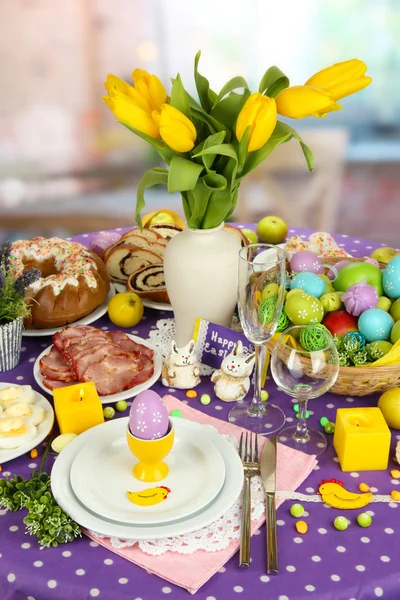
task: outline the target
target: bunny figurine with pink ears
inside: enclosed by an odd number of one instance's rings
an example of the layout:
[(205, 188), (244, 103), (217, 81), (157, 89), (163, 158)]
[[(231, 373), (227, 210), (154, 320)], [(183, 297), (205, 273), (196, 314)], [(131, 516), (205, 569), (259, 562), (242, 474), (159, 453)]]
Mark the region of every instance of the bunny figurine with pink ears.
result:
[(247, 394), (250, 387), (250, 378), (255, 362), (255, 354), (244, 354), (242, 342), (238, 341), (231, 352), (222, 361), (220, 369), (215, 371), (212, 375), (211, 380), (215, 384), (214, 391), (216, 396), (223, 401), (228, 402), (241, 401)]

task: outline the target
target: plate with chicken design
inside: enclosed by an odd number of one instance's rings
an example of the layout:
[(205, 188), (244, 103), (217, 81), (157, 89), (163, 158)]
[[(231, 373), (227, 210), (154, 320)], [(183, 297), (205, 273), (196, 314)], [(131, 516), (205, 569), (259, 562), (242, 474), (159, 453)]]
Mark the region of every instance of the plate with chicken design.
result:
[[(95, 514), (115, 522), (142, 525), (155, 525), (172, 522), (192, 515), (203, 509), (212, 502), (219, 493), (225, 481), (225, 463), (220, 453), (210, 441), (198, 436), (193, 436), (192, 428), (186, 427), (187, 420), (180, 419), (175, 424), (175, 435), (174, 444), (170, 453), (165, 460), (169, 467), (169, 473), (163, 480), (156, 483), (142, 482), (133, 477), (132, 470), (137, 460), (129, 451), (126, 439), (126, 418), (122, 426), (112, 428), (101, 426), (93, 434), (90, 440), (78, 453), (71, 466), (70, 481), (73, 492), (82, 505)], [(152, 502), (146, 502), (147, 496), (152, 497)]]

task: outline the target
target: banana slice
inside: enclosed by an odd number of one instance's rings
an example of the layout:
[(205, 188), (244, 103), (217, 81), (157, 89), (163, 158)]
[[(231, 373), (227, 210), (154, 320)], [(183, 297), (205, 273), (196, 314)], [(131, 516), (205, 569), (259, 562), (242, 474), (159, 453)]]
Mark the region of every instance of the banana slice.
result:
[(2, 416), (0, 413), (0, 417), (23, 417), (36, 426), (43, 420), (45, 412), (43, 408), (26, 402), (14, 402), (9, 405), (4, 412)]
[(17, 401), (22, 402), (26, 402), (30, 404), (35, 402), (35, 393), (30, 385), (25, 385), (21, 386), (11, 386), (4, 388), (0, 390), (0, 404), (4, 409), (12, 403)]
[(21, 417), (9, 417), (0, 419), (0, 448), (5, 449), (9, 449), (16, 448), (27, 443), (36, 435), (37, 431), (36, 426)]

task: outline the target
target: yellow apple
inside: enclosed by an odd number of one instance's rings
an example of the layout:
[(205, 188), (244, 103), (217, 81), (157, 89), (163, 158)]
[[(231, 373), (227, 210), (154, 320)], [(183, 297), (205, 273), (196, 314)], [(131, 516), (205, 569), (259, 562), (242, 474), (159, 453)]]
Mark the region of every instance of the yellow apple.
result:
[(376, 249), (370, 254), (371, 258), (373, 258), (383, 263), (389, 263), (392, 258), (398, 254), (398, 252), (394, 249), (390, 247), (381, 247)]
[(144, 310), (143, 304), (141, 299), (137, 294), (130, 292), (121, 292), (112, 297), (108, 304), (108, 314), (111, 321), (116, 325), (120, 327), (127, 328), (135, 326), (142, 318)]
[(256, 233), (253, 230), (244, 228), (240, 230), (247, 238), (248, 239), (250, 244), (257, 244), (258, 242), (258, 237)]
[(390, 313), (394, 320), (396, 322), (400, 320), (400, 298), (396, 300), (395, 300), (392, 305), (390, 309)]
[(396, 429), (400, 429), (400, 388), (393, 388), (383, 393), (380, 397), (378, 403), (378, 407), (381, 411), (389, 427)]
[(281, 218), (276, 216), (267, 216), (260, 220), (257, 226), (257, 232), (258, 236), (262, 242), (273, 244), (277, 244), (282, 243), (285, 239), (287, 235), (288, 231), (288, 226), (285, 221)]

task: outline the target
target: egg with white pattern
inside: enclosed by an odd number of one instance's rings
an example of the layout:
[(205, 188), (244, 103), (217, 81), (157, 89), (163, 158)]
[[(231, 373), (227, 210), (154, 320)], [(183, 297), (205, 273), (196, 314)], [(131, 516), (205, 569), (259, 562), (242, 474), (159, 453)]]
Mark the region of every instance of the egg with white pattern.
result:
[(383, 286), (385, 293), (389, 298), (394, 299), (400, 298), (400, 255), (396, 256), (388, 263), (383, 272)]
[(152, 440), (162, 438), (168, 433), (169, 425), (169, 421), (168, 412), (160, 396), (155, 392), (151, 390), (146, 390), (139, 393), (133, 401), (130, 409), (129, 422), (129, 428), (132, 435), (140, 439), (147, 440)]

